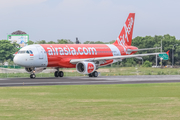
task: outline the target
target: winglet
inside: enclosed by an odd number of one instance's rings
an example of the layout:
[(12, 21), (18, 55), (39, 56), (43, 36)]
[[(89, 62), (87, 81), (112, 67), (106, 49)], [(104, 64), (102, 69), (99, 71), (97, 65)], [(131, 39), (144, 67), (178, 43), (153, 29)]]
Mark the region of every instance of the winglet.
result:
[(169, 56), (169, 51), (171, 50), (169, 50), (165, 53)]

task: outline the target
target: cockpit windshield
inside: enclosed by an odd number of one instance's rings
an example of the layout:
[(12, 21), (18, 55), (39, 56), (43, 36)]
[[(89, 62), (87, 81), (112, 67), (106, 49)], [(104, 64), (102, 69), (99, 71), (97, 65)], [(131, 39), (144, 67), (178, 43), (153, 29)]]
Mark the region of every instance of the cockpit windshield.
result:
[(30, 50), (21, 50), (17, 52), (19, 53), (17, 54), (32, 54), (34, 53)]
[(30, 54), (34, 54), (33, 53), (30, 49), (29, 53), (30, 51)]

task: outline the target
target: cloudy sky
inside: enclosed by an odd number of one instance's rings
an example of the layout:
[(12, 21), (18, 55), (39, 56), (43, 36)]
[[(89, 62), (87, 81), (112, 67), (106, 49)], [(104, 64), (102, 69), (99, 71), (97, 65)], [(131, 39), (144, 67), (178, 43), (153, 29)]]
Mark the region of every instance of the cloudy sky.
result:
[(81, 42), (88, 41), (102, 41), (106, 42), (108, 41), (115, 40), (120, 32), (129, 13), (131, 12), (136, 13), (134, 30), (133, 37), (151, 35), (149, 36), (169, 34), (176, 37), (178, 39), (180, 39), (180, 0), (115, 0), (0, 0), (0, 39), (6, 39), (7, 35), (17, 30), (22, 30), (29, 34), (30, 40), (35, 41), (42, 40), (51, 41), (55, 41), (58, 39), (69, 39), (74, 41), (77, 36)]

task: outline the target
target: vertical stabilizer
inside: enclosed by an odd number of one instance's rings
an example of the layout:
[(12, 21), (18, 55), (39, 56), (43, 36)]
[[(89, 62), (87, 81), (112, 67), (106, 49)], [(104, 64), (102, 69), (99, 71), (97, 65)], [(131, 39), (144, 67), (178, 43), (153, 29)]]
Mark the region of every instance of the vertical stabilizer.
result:
[(134, 23), (135, 17), (135, 13), (130, 13), (124, 25), (120, 34), (117, 39), (114, 43), (115, 45), (130, 46), (131, 44), (133, 32)]

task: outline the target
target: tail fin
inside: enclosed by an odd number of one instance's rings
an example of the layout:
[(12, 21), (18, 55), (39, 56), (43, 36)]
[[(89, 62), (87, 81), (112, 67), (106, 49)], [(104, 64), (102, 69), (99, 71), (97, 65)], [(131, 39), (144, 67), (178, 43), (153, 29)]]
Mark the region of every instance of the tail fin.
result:
[(130, 46), (131, 45), (133, 30), (135, 17), (135, 13), (130, 13), (126, 21), (124, 26), (123, 27), (121, 32), (117, 39), (114, 43), (116, 45), (121, 45), (126, 46), (126, 45)]

